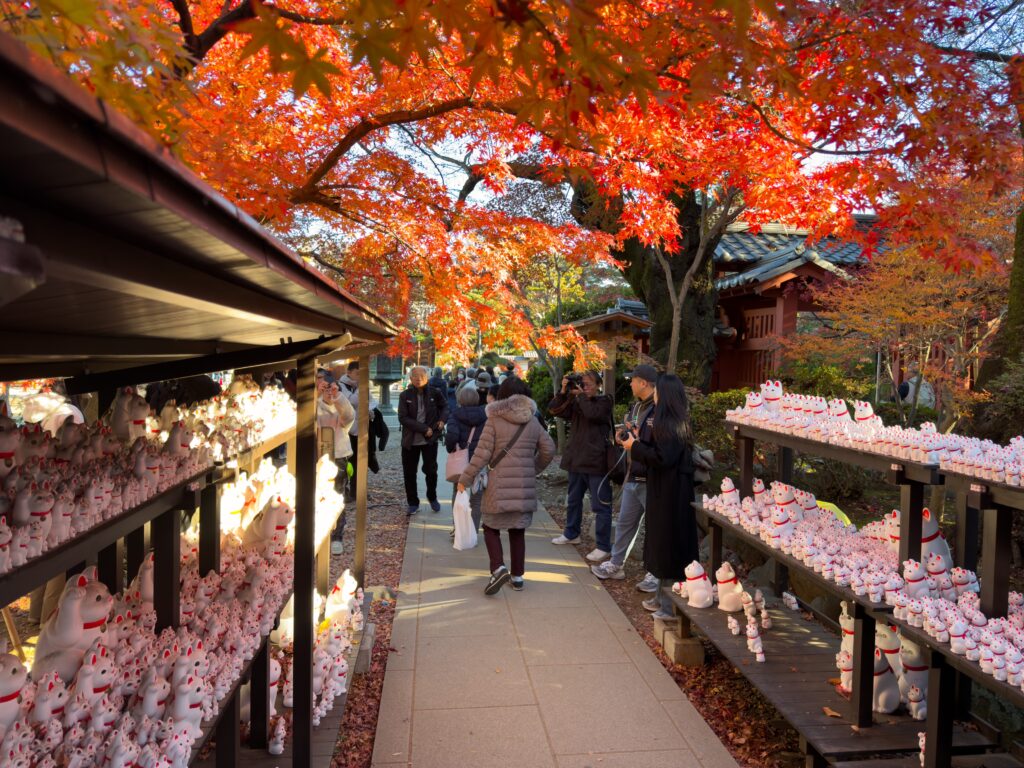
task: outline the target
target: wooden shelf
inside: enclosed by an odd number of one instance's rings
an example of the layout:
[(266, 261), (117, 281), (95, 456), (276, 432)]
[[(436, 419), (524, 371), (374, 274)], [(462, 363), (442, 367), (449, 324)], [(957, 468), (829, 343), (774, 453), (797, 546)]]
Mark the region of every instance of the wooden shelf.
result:
[[(815, 622), (802, 619), (799, 613), (783, 610), (771, 610), (773, 628), (760, 635), (767, 662), (759, 663), (747, 649), (745, 634), (733, 635), (727, 626), (726, 614), (716, 607), (705, 609), (691, 609), (685, 600), (672, 593), (675, 608), (714, 645), (769, 701), (820, 756), (830, 761), (880, 754), (918, 751), (918, 732), (924, 730), (925, 724), (904, 715), (887, 715), (875, 713), (871, 727), (855, 729), (851, 702), (837, 692), (828, 680), (839, 676), (834, 661), (840, 644), (837, 638)], [(962, 753), (982, 752), (997, 745), (979, 733), (957, 728), (953, 737), (953, 750)], [(826, 716), (824, 706), (841, 714), (839, 718)]]
[(907, 479), (930, 485), (939, 485), (943, 482), (941, 473), (937, 464), (925, 464), (857, 450), (759, 427), (726, 420), (726, 424), (731, 427), (737, 437), (770, 443), (806, 454), (815, 455), (868, 469), (886, 473), (901, 472)]
[(205, 470), (161, 493), (135, 508), (102, 523), (79, 536), (45, 552), (40, 556), (0, 577), (0, 605), (7, 605), (27, 594), (50, 579), (67, 571), (165, 512), (178, 506), (183, 506), (191, 492), (189, 486), (196, 483), (201, 487), (207, 485), (220, 470), (215, 468)]
[(1002, 483), (982, 479), (948, 470), (941, 470), (947, 485), (958, 491), (980, 494), (994, 504), (1017, 510), (1024, 510), (1024, 487), (1012, 486)]

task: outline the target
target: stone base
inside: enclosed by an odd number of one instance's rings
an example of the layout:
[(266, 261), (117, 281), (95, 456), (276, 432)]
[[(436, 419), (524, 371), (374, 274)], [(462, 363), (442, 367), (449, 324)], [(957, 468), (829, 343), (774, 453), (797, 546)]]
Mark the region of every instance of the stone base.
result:
[(664, 636), (664, 649), (666, 654), (673, 663), (685, 666), (698, 666), (703, 665), (705, 658), (704, 645), (698, 638), (685, 638), (674, 632), (666, 632)]
[(666, 643), (665, 638), (665, 633), (673, 633), (681, 635), (681, 631), (682, 625), (681, 618), (677, 616), (671, 619), (655, 618), (653, 633), (656, 640), (660, 645), (665, 646)]
[(354, 666), (353, 674), (362, 674), (368, 670), (372, 659), (372, 653), (375, 642), (375, 624), (367, 622), (364, 631)]

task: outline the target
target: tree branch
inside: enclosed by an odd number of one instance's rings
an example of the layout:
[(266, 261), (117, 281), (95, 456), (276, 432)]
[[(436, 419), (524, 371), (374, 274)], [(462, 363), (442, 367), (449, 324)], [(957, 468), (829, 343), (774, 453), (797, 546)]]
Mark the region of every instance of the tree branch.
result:
[(292, 191), (291, 198), (293, 202), (308, 202), (315, 193), (317, 184), (325, 178), (347, 152), (367, 135), (380, 128), (398, 124), (415, 122), (473, 106), (473, 101), (467, 97), (437, 103), (417, 110), (399, 110), (364, 119), (350, 129), (341, 140), (327, 155), (310, 175), (303, 186)]
[(1009, 63), (1014, 59), (1013, 55), (1000, 53), (996, 51), (984, 50), (975, 50), (965, 49), (949, 46), (944, 46), (936, 45), (935, 48), (939, 51), (953, 55), (972, 58), (976, 60), (993, 62), (998, 63)]

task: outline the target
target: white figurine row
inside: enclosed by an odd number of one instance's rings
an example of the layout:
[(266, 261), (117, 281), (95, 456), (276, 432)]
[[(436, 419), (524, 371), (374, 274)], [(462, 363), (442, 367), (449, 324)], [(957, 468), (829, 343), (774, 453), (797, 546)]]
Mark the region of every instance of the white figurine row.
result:
[(856, 400), (852, 417), (844, 400), (785, 393), (780, 381), (766, 381), (757, 392), (749, 392), (744, 406), (726, 412), (728, 420), (893, 458), (933, 465), (986, 481), (1020, 487), (1024, 473), (1024, 437), (1018, 435), (1006, 445), (963, 435), (940, 433), (933, 422), (925, 422), (919, 429), (885, 425), (868, 402)]
[[(978, 662), (985, 673), (1014, 686), (1024, 686), (1024, 595), (1010, 592), (1008, 618), (989, 620), (978, 607), (979, 584), (973, 571), (952, 566), (950, 550), (929, 510), (922, 511), (921, 563), (909, 558), (898, 571), (900, 513), (896, 509), (882, 520), (868, 524), (859, 531), (838, 521), (831, 512), (802, 502), (808, 496), (781, 483), (772, 484), (770, 500), (759, 480), (755, 484), (755, 496), (740, 500), (733, 483), (726, 478), (720, 495), (704, 499), (705, 506), (796, 558), (822, 576), (874, 602), (892, 605), (894, 618), (924, 630), (937, 644), (949, 644), (952, 652)], [(927, 687), (927, 672), (920, 649), (890, 632), (896, 642), (885, 642), (886, 630), (880, 624), (875, 644), (880, 655), (876, 660), (876, 711), (891, 712), (902, 702), (914, 717), (923, 716)], [(852, 654), (853, 619), (843, 610), (844, 652)], [(886, 669), (881, 662), (888, 660), (899, 695), (894, 700)], [(841, 653), (836, 661), (841, 673), (851, 671), (850, 659)], [(911, 660), (900, 666), (895, 662), (906, 644)], [(899, 684), (908, 666), (914, 674), (909, 685)]]
[(196, 560), (188, 547), (182, 575), (180, 628), (154, 634), (156, 618), (153, 608), (153, 559), (148, 557), (128, 589), (114, 598), (90, 569), (67, 584), (55, 613), (42, 628), (29, 683), (16, 657), (0, 656), (0, 667), (9, 671), (0, 682), (0, 753), (12, 764), (91, 766), (187, 766), (192, 743), (200, 734), (200, 721), (216, 716), (219, 705), (269, 632), (290, 588), (293, 569), (290, 550), (278, 553), (269, 547), (245, 546), (233, 535), (224, 539), (221, 572), (200, 577)]
[(213, 466), (213, 463), (261, 438), (268, 423), (278, 426), (294, 416), (294, 406), (284, 402), (288, 397), (276, 389), (219, 397), (181, 414), (171, 401), (158, 418), (151, 415), (144, 399), (128, 390), (120, 393), (113, 407), (112, 425), (96, 424), (90, 428), (68, 416), (53, 435), (39, 427), (18, 429), (8, 416), (0, 414), (0, 477), (4, 492), (0, 494), (0, 575), (118, 516)]
[[(725, 561), (716, 573), (716, 584), (712, 586), (703, 566), (695, 560), (685, 568), (685, 581), (674, 583), (672, 590), (688, 601), (689, 608), (709, 608), (717, 601), (719, 609), (727, 613), (744, 612), (747, 618), (746, 634), (748, 650), (754, 654), (757, 662), (766, 662), (759, 630), (757, 615), (760, 611), (760, 628), (767, 630), (772, 627), (772, 621), (768, 613), (762, 593), (758, 589), (753, 596), (744, 590), (731, 564)], [(733, 635), (740, 635), (740, 624), (731, 614), (726, 621)]]

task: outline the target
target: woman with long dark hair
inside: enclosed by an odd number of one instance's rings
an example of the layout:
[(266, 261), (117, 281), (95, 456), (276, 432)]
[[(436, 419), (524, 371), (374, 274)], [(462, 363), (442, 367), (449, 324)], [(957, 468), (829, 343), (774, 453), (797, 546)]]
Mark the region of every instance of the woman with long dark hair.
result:
[(689, 406), (684, 385), (674, 374), (662, 374), (655, 387), (652, 433), (651, 440), (637, 440), (635, 433), (619, 434), (618, 441), (633, 459), (643, 463), (647, 470), (646, 527), (644, 550), (645, 568), (659, 579), (659, 591), (643, 604), (645, 608), (654, 612), (655, 617), (669, 618), (673, 615), (670, 599), (663, 589), (685, 578), (685, 567), (698, 558), (698, 538), (695, 512), (693, 508), (694, 492), (692, 449), (692, 435), (689, 418)]

